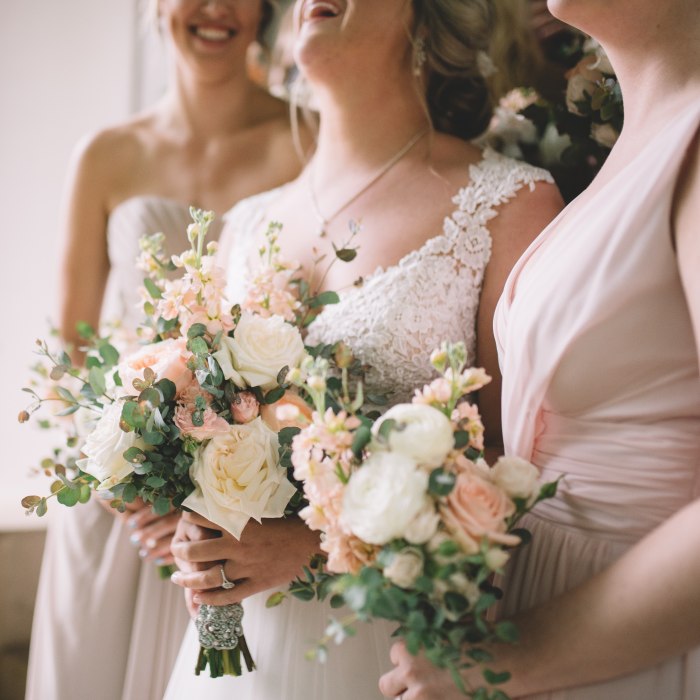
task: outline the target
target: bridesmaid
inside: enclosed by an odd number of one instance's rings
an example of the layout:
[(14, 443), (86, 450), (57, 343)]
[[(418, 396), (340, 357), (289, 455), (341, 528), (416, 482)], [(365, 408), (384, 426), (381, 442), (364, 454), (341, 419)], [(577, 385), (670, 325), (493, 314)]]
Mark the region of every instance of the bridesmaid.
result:
[[(503, 375), (503, 423), (506, 452), (533, 460), (547, 479), (563, 473), (559, 497), (542, 505), (527, 523), (535, 541), (514, 559), (506, 576), (503, 614), (517, 623), (522, 633), (519, 647), (500, 645), (493, 649), (497, 667), (514, 675), (502, 688), (511, 696), (551, 700), (694, 700), (700, 697), (700, 389), (698, 354), (700, 333), (700, 4), (694, 0), (549, 0), (552, 13), (597, 38), (607, 50), (622, 85), (626, 116), (623, 134), (593, 184), (559, 216), (529, 248), (511, 273), (494, 319)], [(381, 679), (384, 694), (414, 700), (461, 698), (449, 677), (397, 645), (392, 649), (396, 668)], [(479, 683), (477, 671), (467, 671), (466, 682)]]
[[(253, 83), (246, 75), (246, 51), (253, 41), (261, 41), (273, 15), (269, 0), (162, 0), (154, 9), (174, 51), (174, 86), (155, 107), (85, 140), (77, 150), (70, 170), (64, 234), (61, 330), (64, 341), (80, 344), (74, 327), (79, 319), (98, 325), (107, 286), (103, 317), (117, 312), (126, 330), (133, 332), (140, 318), (137, 289), (143, 276), (135, 267), (139, 236), (163, 231), (169, 253), (180, 253), (189, 246), (186, 235), (190, 204), (222, 214), (240, 199), (295, 179), (301, 169), (290, 129), (287, 105)], [(27, 695), (27, 700), (161, 700), (189, 617), (180, 593), (167, 581), (158, 580), (156, 565), (173, 562), (168, 548), (178, 519), (175, 515), (157, 518), (141, 503), (121, 517), (95, 500), (71, 510), (57, 508), (50, 524), (34, 621)], [(215, 238), (222, 223), (216, 222)]]

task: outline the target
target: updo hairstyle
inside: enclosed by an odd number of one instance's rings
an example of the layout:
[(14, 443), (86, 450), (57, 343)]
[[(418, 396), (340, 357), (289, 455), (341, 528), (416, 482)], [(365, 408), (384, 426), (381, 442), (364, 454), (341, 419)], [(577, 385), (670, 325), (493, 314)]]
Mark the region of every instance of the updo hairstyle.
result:
[(468, 141), (485, 131), (492, 115), (492, 104), (485, 74), (490, 64), (488, 57), (494, 14), (492, 0), (410, 0), (414, 6), (415, 22), (412, 34), (413, 50), (413, 65), (418, 91), (436, 130)]

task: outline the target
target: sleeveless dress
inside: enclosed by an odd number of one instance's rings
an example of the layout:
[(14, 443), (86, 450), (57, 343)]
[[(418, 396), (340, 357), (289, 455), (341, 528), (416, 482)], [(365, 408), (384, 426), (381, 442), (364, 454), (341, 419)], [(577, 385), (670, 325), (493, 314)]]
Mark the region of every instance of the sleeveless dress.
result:
[[(141, 564), (137, 548), (129, 542), (131, 532), (126, 523), (106, 512), (94, 499), (70, 509), (54, 504), (48, 531), (33, 623), (26, 699), (36, 700), (161, 700), (189, 619), (181, 590), (167, 580), (160, 580), (154, 563)], [(179, 254), (190, 246), (185, 232), (190, 219), (188, 206), (162, 197), (138, 196), (119, 204), (109, 216), (107, 231), (110, 271), (102, 316), (103, 320), (119, 319), (126, 330), (133, 332), (142, 318), (137, 290), (145, 276), (135, 265), (141, 235), (164, 232), (168, 252)], [(222, 224), (214, 220), (211, 237), (218, 237)]]
[[(429, 359), (431, 351), (444, 339), (466, 342), (470, 363), (476, 358), (476, 318), (484, 271), (490, 257), (491, 239), (486, 223), (497, 214), (496, 207), (509, 201), (524, 184), (533, 189), (536, 181), (553, 181), (547, 172), (487, 151), (482, 161), (470, 168), (471, 183), (452, 198), (458, 209), (444, 221), (443, 231), (389, 269), (378, 268), (361, 287), (342, 294), (340, 303), (326, 308), (310, 327), (306, 345), (346, 340), (363, 363), (373, 366), (367, 382), (377, 388), (394, 388), (390, 403), (409, 401), (414, 389), (435, 378)], [(189, 628), (164, 700), (378, 700), (383, 697), (378, 688), (378, 678), (392, 667), (389, 656), (395, 626), (386, 621), (358, 625), (356, 637), (345, 640), (339, 648), (331, 643), (326, 664), (306, 661), (304, 655), (314, 641), (322, 637), (331, 615), (339, 618), (350, 611), (332, 610), (329, 603), (305, 603), (292, 598), (272, 610), (264, 607), (272, 590), (245, 599), (243, 628), (258, 669), (254, 673), (216, 679), (192, 674), (198, 651), (198, 638), (193, 623)], [(221, 249), (229, 247), (227, 271), (229, 299), (243, 300), (249, 257), (269, 205), (280, 196), (281, 188), (241, 201), (227, 214)]]
[[(506, 453), (532, 460), (547, 481), (564, 474), (557, 497), (538, 506), (524, 525), (532, 531), (533, 543), (514, 556), (506, 573), (502, 614), (507, 616), (536, 606), (581, 583), (612, 564), (644, 536), (700, 495), (700, 386), (698, 356), (674, 251), (670, 224), (673, 193), (684, 156), (700, 124), (700, 99), (678, 114), (621, 173), (570, 215), (565, 210), (535, 241), (513, 269), (497, 309), (494, 323), (503, 377), (503, 427)], [(638, 673), (608, 682), (534, 696), (539, 700), (697, 700), (700, 696), (700, 648)]]

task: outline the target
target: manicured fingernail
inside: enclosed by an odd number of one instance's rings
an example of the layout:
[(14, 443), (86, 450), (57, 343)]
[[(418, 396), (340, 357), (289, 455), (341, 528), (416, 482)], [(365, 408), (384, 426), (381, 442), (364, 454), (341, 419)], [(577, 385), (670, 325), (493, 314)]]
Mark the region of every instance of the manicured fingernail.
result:
[(171, 581), (176, 584), (180, 584), (179, 583), (181, 579), (181, 572), (177, 571), (171, 575)]
[(200, 595), (195, 595), (193, 598), (193, 602), (197, 604), (201, 604), (203, 603), (202, 599)]
[(154, 563), (158, 566), (162, 566), (164, 563), (164, 559), (162, 558), (157, 558)]
[(157, 545), (157, 540), (153, 538), (148, 538), (150, 539), (147, 539), (145, 545), (149, 548), (153, 548)]
[(148, 550), (144, 549), (141, 549), (139, 552), (139, 556), (142, 558), (146, 558), (149, 554)]
[(138, 521), (133, 519), (128, 521), (128, 526), (133, 529), (137, 528), (138, 526)]
[(134, 545), (136, 546), (140, 544), (141, 536), (138, 534), (132, 534), (130, 538), (130, 542)]

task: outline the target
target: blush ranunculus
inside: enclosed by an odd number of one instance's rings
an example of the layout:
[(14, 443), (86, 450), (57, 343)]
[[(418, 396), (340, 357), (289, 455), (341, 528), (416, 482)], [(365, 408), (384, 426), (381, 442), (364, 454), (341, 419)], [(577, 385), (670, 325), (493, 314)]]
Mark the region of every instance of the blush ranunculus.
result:
[(229, 423), (225, 420), (217, 415), (213, 409), (207, 407), (202, 413), (203, 424), (198, 426), (193, 423), (193, 415), (194, 411), (190, 406), (184, 405), (178, 405), (175, 410), (174, 419), (175, 424), (183, 435), (191, 437), (199, 441), (203, 441), (228, 432), (229, 427)]
[(465, 470), (459, 474), (452, 492), (446, 497), (446, 503), (440, 507), (444, 523), (466, 553), (471, 554), (478, 552), (481, 541), (485, 535), (489, 541), (511, 546), (515, 546), (520, 543), (520, 538), (506, 533), (506, 519), (515, 512), (515, 505), (502, 489), (478, 475), (471, 470)]
[(158, 379), (168, 379), (174, 383), (178, 394), (193, 380), (193, 374), (186, 366), (187, 359), (191, 354), (186, 348), (187, 338), (171, 339), (173, 338), (145, 346), (135, 353), (124, 359), (118, 366), (119, 375), (126, 390), (132, 389), (134, 379), (144, 380), (144, 370), (148, 367), (156, 373)]
[(238, 402), (232, 402), (230, 408), (232, 416), (235, 422), (241, 424), (248, 423), (258, 416), (260, 412), (260, 405), (253, 392), (241, 392), (236, 395)]

